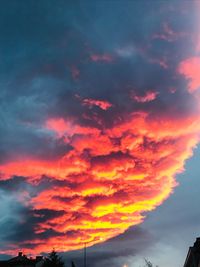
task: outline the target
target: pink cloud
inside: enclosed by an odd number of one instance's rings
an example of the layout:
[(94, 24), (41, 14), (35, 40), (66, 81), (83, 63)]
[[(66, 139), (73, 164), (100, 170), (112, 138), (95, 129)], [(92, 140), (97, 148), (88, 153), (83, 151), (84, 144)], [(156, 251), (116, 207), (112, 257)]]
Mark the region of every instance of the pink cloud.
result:
[(71, 74), (74, 80), (77, 80), (79, 77), (80, 73), (79, 69), (75, 66), (73, 65), (71, 68)]
[(111, 55), (107, 54), (92, 54), (91, 56), (90, 54), (90, 59), (95, 62), (105, 62), (109, 63), (113, 61), (113, 57)]
[(189, 58), (181, 62), (178, 67), (178, 72), (183, 75), (185, 76), (189, 83), (188, 84), (188, 91), (192, 93), (200, 87), (200, 57), (191, 57), (193, 58)]
[(158, 92), (154, 91), (147, 91), (144, 96), (137, 95), (134, 93), (131, 94), (131, 98), (137, 102), (142, 103), (150, 102), (151, 101), (155, 100), (158, 94)]
[(172, 42), (178, 39), (179, 38), (185, 37), (185, 36), (189, 34), (185, 32), (175, 32), (172, 28), (168, 23), (164, 23), (162, 29), (162, 31), (157, 33), (153, 35), (153, 39), (159, 39), (164, 40), (168, 42)]

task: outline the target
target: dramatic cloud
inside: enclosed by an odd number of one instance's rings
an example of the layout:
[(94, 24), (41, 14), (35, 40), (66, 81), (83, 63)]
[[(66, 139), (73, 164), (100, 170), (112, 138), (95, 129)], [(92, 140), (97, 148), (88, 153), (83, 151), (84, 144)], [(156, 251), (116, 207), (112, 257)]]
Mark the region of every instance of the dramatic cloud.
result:
[[(16, 57), (16, 65), (21, 55), (21, 66), (13, 71), (8, 62), (8, 74), (2, 82), (3, 86), (1, 111), (3, 119), (0, 123), (1, 130), (0, 185), (3, 191), (3, 201), (11, 212), (10, 202), (15, 201), (20, 208), (16, 210), (16, 218), (23, 218), (12, 223), (9, 233), (3, 236), (6, 245), (1, 248), (2, 252), (13, 254), (20, 248), (27, 253), (38, 253), (47, 252), (54, 248), (60, 251), (80, 249), (86, 243), (90, 246), (107, 240), (125, 232), (129, 227), (140, 224), (145, 219), (145, 213), (154, 209), (170, 195), (177, 184), (175, 176), (184, 170), (184, 163), (192, 154), (193, 148), (199, 143), (200, 123), (200, 105), (198, 93), (199, 80), (198, 76), (199, 58), (194, 49), (196, 45), (193, 38), (196, 32), (191, 15), (194, 6), (176, 2), (171, 4), (160, 2), (128, 2), (125, 6), (119, 0), (114, 7), (107, 2), (89, 2), (85, 5), (67, 4), (61, 1), (62, 8), (49, 5), (33, 8), (42, 22), (34, 26), (38, 29), (29, 34), (25, 29), (12, 36), (13, 40), (20, 39), (19, 46), (21, 50), (12, 52)], [(28, 11), (22, 8), (23, 17), (20, 25), (26, 21)], [(46, 15), (44, 19), (39, 12), (40, 8)], [(31, 19), (29, 27), (34, 24)], [(10, 191), (13, 198), (8, 197)]]

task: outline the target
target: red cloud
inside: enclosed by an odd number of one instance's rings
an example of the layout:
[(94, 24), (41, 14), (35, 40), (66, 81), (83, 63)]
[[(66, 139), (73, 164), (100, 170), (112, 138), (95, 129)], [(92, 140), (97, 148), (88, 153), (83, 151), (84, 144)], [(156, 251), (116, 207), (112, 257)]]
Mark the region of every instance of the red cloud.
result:
[(34, 211), (46, 209), (65, 212), (58, 217), (54, 217), (44, 222), (38, 222), (35, 226), (35, 233), (42, 233), (51, 229), (60, 234), (69, 233), (69, 237), (65, 238), (61, 235), (50, 237), (45, 240), (31, 240), (15, 245), (10, 252), (17, 250), (19, 246), (28, 253), (33, 251), (25, 246), (27, 242), (35, 246), (34, 253), (46, 252), (54, 248), (61, 251), (81, 248), (86, 241), (89, 245), (101, 242), (122, 233), (129, 227), (140, 223), (144, 217), (143, 212), (152, 210), (159, 205), (169, 196), (176, 184), (175, 175), (183, 170), (185, 160), (192, 155), (192, 150), (199, 140), (200, 120), (198, 115), (180, 119), (163, 118), (158, 120), (149, 118), (147, 113), (131, 113), (126, 121), (116, 123), (111, 127), (101, 131), (94, 127), (84, 127), (72, 121), (59, 118), (53, 118), (47, 121), (44, 127), (56, 133), (55, 138), (63, 136), (66, 143), (73, 148), (63, 156), (56, 160), (42, 161), (38, 159), (28, 158), (2, 164), (0, 168), (3, 179), (9, 179), (14, 175), (24, 176), (29, 183), (35, 184), (43, 180), (43, 175), (66, 182), (66, 185), (57, 184), (48, 189), (44, 189), (33, 196), (28, 196), (26, 205), (30, 206)]
[(104, 110), (106, 110), (110, 108), (111, 106), (112, 108), (112, 104), (107, 101), (103, 100), (98, 100), (87, 98), (82, 100), (82, 104), (85, 106), (87, 106), (91, 108), (94, 106), (97, 106)]
[(102, 109), (102, 110), (106, 110), (112, 107), (113, 105), (109, 102), (105, 100), (100, 100), (89, 98), (87, 98), (83, 99), (80, 95), (76, 94), (75, 96), (80, 102), (81, 100), (82, 105), (84, 106), (88, 106), (89, 108), (93, 108), (91, 107), (96, 106)]

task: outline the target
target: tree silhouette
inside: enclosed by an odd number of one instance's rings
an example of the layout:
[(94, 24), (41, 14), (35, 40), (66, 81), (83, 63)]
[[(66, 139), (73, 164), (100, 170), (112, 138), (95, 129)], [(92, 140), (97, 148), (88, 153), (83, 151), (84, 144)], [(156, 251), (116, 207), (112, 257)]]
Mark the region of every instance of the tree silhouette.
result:
[[(149, 261), (147, 259), (143, 259), (145, 260), (145, 267), (154, 267), (156, 265), (154, 265)], [(158, 267), (157, 265), (156, 267)]]
[(53, 249), (51, 253), (50, 252), (47, 258), (46, 258), (43, 266), (46, 267), (64, 267), (64, 263), (61, 258), (61, 257), (58, 256), (57, 252)]

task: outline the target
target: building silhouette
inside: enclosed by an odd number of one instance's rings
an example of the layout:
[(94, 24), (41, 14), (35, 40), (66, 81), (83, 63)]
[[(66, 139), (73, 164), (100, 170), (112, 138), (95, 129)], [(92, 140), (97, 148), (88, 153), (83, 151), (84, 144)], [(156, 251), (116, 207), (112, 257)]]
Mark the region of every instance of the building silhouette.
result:
[(194, 247), (190, 247), (185, 261), (184, 267), (200, 267), (200, 237), (198, 237), (195, 242), (193, 246)]
[(0, 267), (42, 267), (44, 263), (44, 260), (42, 256), (36, 256), (36, 258), (29, 258), (21, 252), (19, 252), (17, 256), (8, 260), (0, 261)]

